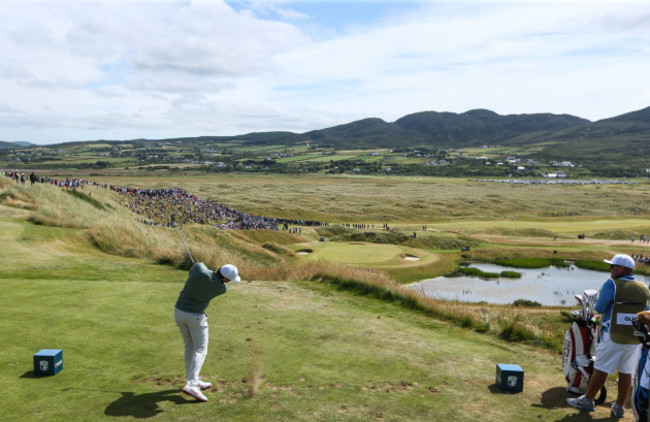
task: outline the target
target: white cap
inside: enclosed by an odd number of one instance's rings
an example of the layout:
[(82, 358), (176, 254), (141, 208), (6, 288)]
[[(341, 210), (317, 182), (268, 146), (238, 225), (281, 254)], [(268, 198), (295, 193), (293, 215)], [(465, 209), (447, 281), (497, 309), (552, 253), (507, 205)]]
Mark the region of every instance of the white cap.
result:
[(635, 263), (634, 259), (627, 255), (623, 254), (617, 254), (610, 260), (604, 260), (604, 262), (609, 263), (607, 264), (614, 265), (623, 266), (632, 269), (634, 269), (635, 265)]
[(234, 265), (228, 264), (224, 264), (219, 270), (220, 274), (231, 282), (234, 283), (240, 283), (241, 279), (238, 274), (238, 270)]

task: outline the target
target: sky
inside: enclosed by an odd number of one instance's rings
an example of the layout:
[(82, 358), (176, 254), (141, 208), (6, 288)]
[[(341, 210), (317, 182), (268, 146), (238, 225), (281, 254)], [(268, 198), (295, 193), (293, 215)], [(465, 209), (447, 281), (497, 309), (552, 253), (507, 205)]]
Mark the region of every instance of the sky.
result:
[(112, 0), (108, 1), (0, 0), (0, 141), (42, 144), (95, 140), (157, 139), (190, 136), (223, 136), (272, 131), (308, 132), (375, 116), (391, 123), (406, 115), (423, 111), (462, 113), (474, 109), (488, 109), (502, 115), (537, 113), (569, 114), (595, 121), (650, 107), (650, 2), (643, 0), (402, 0), (301, 0)]

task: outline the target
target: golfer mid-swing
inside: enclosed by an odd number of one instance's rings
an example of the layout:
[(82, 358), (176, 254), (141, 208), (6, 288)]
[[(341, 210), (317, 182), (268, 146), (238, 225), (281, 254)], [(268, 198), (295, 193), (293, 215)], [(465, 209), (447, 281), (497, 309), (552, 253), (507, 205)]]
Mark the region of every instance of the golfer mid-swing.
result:
[(225, 283), (232, 282), (238, 284), (241, 280), (236, 267), (230, 264), (224, 265), (217, 270), (209, 270), (204, 263), (200, 262), (193, 265), (189, 272), (189, 276), (176, 302), (174, 316), (183, 337), (185, 350), (186, 384), (182, 391), (201, 401), (207, 401), (207, 397), (200, 391), (212, 387), (210, 382), (204, 382), (199, 379), (199, 374), (207, 354), (208, 346), (208, 323), (205, 311), (209, 303), (214, 297), (224, 294), (227, 290)]

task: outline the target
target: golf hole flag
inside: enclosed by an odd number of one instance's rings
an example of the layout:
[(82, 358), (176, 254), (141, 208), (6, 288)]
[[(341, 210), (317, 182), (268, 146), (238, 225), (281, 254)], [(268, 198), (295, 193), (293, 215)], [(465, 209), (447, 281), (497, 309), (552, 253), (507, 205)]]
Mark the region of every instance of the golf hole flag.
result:
[(508, 392), (523, 392), (523, 385), (524, 371), (519, 365), (513, 364), (497, 364), (496, 373), (496, 385), (502, 390)]
[(62, 350), (54, 349), (44, 349), (33, 355), (34, 361), (34, 372), (36, 376), (48, 376), (55, 375), (63, 369)]

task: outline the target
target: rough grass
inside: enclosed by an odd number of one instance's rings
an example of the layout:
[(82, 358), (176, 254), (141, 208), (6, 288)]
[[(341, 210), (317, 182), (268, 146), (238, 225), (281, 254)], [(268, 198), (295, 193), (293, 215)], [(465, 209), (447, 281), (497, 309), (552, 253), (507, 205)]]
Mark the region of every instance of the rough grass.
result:
[[(579, 242), (567, 234), (583, 229), (592, 233), (629, 227), (646, 227), (638, 216), (621, 216), (617, 219), (545, 219), (543, 225), (567, 236), (556, 241), (530, 237), (540, 232), (471, 233), (489, 220), (465, 219), (432, 224), (423, 237), (470, 239), (477, 245), (467, 252), (418, 249), (436, 258), (423, 265), (408, 263), (388, 267), (352, 266), (329, 260), (304, 260), (277, 253), (291, 244), (285, 234), (225, 232), (193, 224), (182, 228), (194, 258), (212, 265), (226, 261), (238, 264), (245, 280), (268, 280), (242, 284), (209, 312), (219, 331), (217, 350), (223, 351), (206, 372), (217, 384), (210, 401), (218, 406), (189, 408), (176, 392), (182, 380), (180, 340), (170, 320), (169, 310), (187, 273), (176, 269), (190, 266), (185, 250), (175, 230), (141, 225), (134, 216), (119, 206), (120, 197), (103, 189), (88, 190), (87, 196), (73, 195), (52, 186), (26, 187), (7, 185), (0, 193), (0, 239), (4, 244), (0, 275), (6, 305), (0, 312), (0, 335), (13, 341), (0, 352), (0, 360), (16, 365), (2, 375), (9, 402), (0, 409), (0, 420), (57, 420), (64, 412), (67, 420), (101, 420), (118, 416), (164, 420), (224, 419), (229, 420), (425, 420), (567, 420), (575, 413), (566, 407), (558, 353), (568, 323), (566, 309), (516, 307), (441, 301), (428, 298), (402, 286), (397, 280), (448, 273), (460, 259), (529, 263), (536, 259), (575, 260), (583, 266), (598, 262), (618, 251), (632, 252), (641, 246), (601, 239)], [(38, 349), (62, 346), (72, 356), (63, 376), (42, 380), (31, 379), (24, 363)], [(522, 363), (527, 372), (525, 393), (515, 401), (493, 389), (494, 364), (500, 362)], [(386, 200), (396, 189), (391, 180), (378, 178), (363, 183), (386, 185), (368, 213), (369, 217), (393, 208)], [(402, 212), (394, 221), (406, 225), (435, 219), (435, 210), (422, 204), (416, 213)], [(632, 198), (645, 187), (622, 188), (621, 196)], [(509, 209), (513, 213), (537, 203), (524, 199)], [(303, 188), (302, 195), (309, 196), (307, 184), (291, 179), (277, 179)], [(352, 214), (358, 205), (345, 198), (338, 204)], [(201, 185), (189, 184), (204, 192), (214, 192), (215, 181)], [(399, 187), (431, 183), (397, 178)], [(340, 179), (312, 179), (319, 188)], [(594, 215), (607, 210), (594, 198)], [(307, 203), (314, 207), (322, 192), (316, 192)], [(564, 191), (578, 197), (592, 189)], [(102, 387), (89, 392), (85, 379)], [(41, 294), (55, 285), (60, 290), (54, 295)], [(178, 348), (177, 356), (169, 357), (170, 345)], [(539, 221), (515, 222), (519, 228)], [(477, 406), (465, 406), (468, 394)], [(258, 196), (262, 210), (268, 196)], [(311, 240), (299, 237), (302, 249)], [(460, 192), (468, 182), (455, 182)], [(487, 216), (499, 207), (481, 210)], [(136, 358), (123, 359), (126, 350)], [(338, 216), (335, 207), (327, 219)], [(98, 358), (109, 365), (97, 366)], [(54, 331), (52, 321), (61, 321)], [(607, 416), (606, 408), (596, 416)]]
[(514, 216), (516, 221), (521, 218), (574, 218), (582, 216), (602, 216), (633, 215), (641, 210), (647, 210), (647, 184), (625, 185), (510, 185), (472, 182), (466, 180), (423, 177), (386, 177), (301, 175), (297, 176), (228, 174), (218, 175), (199, 174), (179, 177), (165, 174), (160, 177), (139, 175), (135, 177), (93, 177), (103, 181), (118, 182), (122, 185), (150, 187), (155, 186), (178, 186), (206, 198), (258, 215), (348, 223), (376, 223), (415, 222), (432, 224), (440, 219), (453, 219), (467, 217), (508, 221)]

